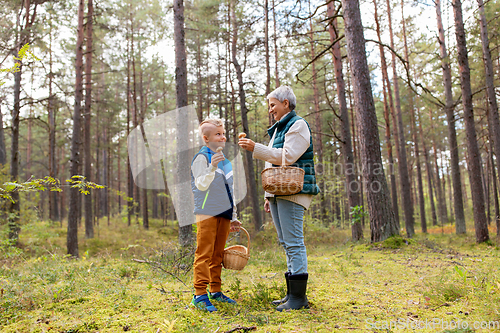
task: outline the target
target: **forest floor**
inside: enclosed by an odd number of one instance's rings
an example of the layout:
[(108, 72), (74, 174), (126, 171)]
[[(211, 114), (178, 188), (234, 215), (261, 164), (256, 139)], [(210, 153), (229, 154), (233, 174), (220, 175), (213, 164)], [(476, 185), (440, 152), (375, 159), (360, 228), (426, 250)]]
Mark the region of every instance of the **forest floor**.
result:
[(42, 221), (23, 225), (18, 248), (0, 242), (0, 332), (6, 332), (193, 332), (246, 332), (242, 327), (256, 327), (256, 332), (481, 332), (500, 332), (500, 251), (496, 241), (485, 244), (475, 244), (473, 227), (468, 225), (468, 234), (464, 236), (453, 235), (453, 226), (431, 228), (428, 235), (418, 234), (410, 240), (399, 237), (375, 244), (366, 242), (353, 243), (349, 241), (350, 231), (308, 225), (305, 230), (310, 276), (308, 291), (311, 309), (279, 313), (269, 301), (281, 298), (285, 290), (283, 274), (286, 268), (284, 253), (277, 243), (274, 228), (270, 224), (252, 239), (250, 261), (243, 271), (223, 270), (223, 291), (238, 302), (237, 306), (218, 304), (218, 312), (209, 314), (188, 307), (192, 294), (190, 256), (176, 248), (177, 230), (171, 223), (164, 227), (161, 221), (153, 220), (148, 231), (135, 224), (129, 227), (121, 220), (112, 220), (109, 228), (103, 219), (94, 239), (85, 240), (82, 226), (80, 237), (80, 260), (72, 260), (65, 256), (66, 229), (57, 224)]

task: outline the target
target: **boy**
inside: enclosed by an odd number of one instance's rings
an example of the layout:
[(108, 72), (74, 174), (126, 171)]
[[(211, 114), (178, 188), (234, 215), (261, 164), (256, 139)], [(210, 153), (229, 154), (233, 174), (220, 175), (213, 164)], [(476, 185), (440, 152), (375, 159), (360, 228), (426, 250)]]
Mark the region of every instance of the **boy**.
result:
[[(220, 119), (208, 119), (199, 124), (200, 134), (206, 145), (202, 147), (193, 159), (191, 167), (192, 190), (194, 195), (194, 202), (197, 226), (197, 246), (193, 268), (195, 293), (190, 305), (210, 312), (217, 311), (211, 301), (227, 302), (233, 304), (237, 302), (222, 294), (221, 289), (221, 281), (222, 259), (225, 244), (230, 231), (238, 231), (242, 223), (237, 220), (236, 207), (233, 198), (233, 186), (232, 167), (230, 161), (225, 158), (221, 151), (226, 141), (224, 125)], [(206, 289), (209, 284), (209, 295)]]

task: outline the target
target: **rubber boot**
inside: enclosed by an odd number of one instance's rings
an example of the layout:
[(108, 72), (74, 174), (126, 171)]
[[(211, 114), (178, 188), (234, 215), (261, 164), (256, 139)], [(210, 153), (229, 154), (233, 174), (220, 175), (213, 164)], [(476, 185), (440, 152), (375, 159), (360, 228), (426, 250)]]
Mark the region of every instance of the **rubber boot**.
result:
[(289, 278), (290, 272), (289, 272), (284, 273), (284, 274), (286, 282), (286, 289), (287, 289), (285, 297), (279, 300), (276, 300), (272, 301), (272, 304), (276, 306), (286, 302), (289, 298), (290, 287), (289, 286)]
[(309, 306), (306, 294), (307, 287), (308, 273), (303, 274), (289, 275), (289, 289), (290, 291), (288, 301), (278, 306), (275, 310), (281, 311), (290, 309), (292, 310), (296, 310), (304, 308), (309, 308)]

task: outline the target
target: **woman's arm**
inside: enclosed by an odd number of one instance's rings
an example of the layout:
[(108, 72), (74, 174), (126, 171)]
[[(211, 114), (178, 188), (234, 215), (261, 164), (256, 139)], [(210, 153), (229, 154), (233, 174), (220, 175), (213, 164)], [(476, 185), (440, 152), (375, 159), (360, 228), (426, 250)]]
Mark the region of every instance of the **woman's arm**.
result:
[(293, 124), (285, 136), (284, 148), (271, 148), (256, 142), (253, 152), (253, 158), (263, 160), (271, 163), (275, 165), (282, 165), (282, 151), (285, 150), (285, 155), (286, 165), (290, 165), (294, 163), (303, 155), (310, 145), (310, 134), (308, 126), (302, 119)]

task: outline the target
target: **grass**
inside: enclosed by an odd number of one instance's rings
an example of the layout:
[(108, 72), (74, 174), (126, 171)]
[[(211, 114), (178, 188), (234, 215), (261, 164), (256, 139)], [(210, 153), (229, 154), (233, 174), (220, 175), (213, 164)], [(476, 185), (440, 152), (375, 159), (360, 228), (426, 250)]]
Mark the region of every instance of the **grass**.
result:
[[(225, 332), (240, 325), (246, 327), (256, 326), (260, 332), (398, 332), (417, 327), (421, 332), (491, 332), (500, 330), (500, 314), (500, 251), (496, 245), (475, 244), (472, 232), (464, 236), (442, 233), (440, 229), (431, 229), (428, 235), (417, 234), (411, 241), (398, 236), (377, 244), (349, 242), (350, 230), (329, 229), (313, 224), (307, 225), (305, 230), (310, 276), (308, 293), (311, 309), (278, 313), (269, 302), (282, 297), (285, 290), (283, 276), (286, 267), (284, 253), (278, 245), (272, 225), (252, 238), (251, 259), (243, 271), (223, 270), (223, 290), (238, 302), (238, 306), (218, 305), (218, 313), (208, 314), (188, 307), (192, 295), (190, 261), (189, 253), (183, 253), (175, 246), (177, 230), (170, 221), (168, 226), (162, 226), (161, 221), (152, 220), (150, 231), (134, 224), (128, 228), (123, 220), (113, 219), (109, 227), (102, 220), (94, 239), (85, 240), (82, 227), (80, 237), (80, 259), (74, 260), (65, 256), (66, 230), (57, 224), (34, 222), (23, 226), (19, 247), (9, 246), (4, 240), (0, 245), (0, 332), (11, 332)], [(152, 265), (134, 260), (156, 262)]]

